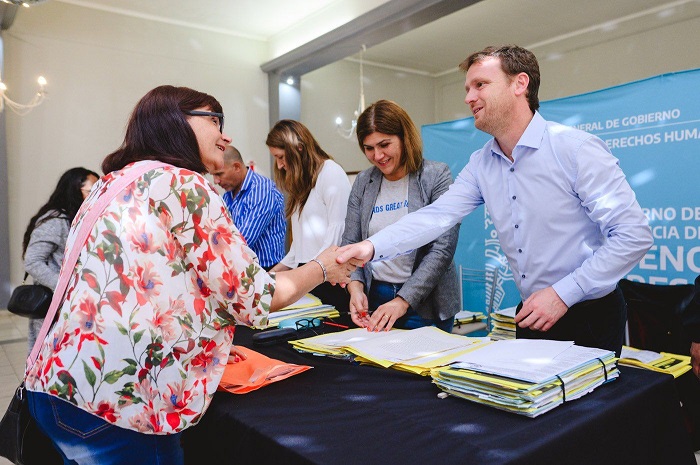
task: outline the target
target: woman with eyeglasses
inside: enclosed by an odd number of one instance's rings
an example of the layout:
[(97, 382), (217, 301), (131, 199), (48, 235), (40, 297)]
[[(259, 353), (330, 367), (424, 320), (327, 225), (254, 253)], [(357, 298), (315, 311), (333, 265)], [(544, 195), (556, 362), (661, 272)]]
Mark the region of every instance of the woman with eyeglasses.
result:
[[(286, 197), (285, 216), (291, 221), (292, 241), (289, 251), (279, 264), (275, 265), (271, 270), (276, 271), (293, 269), (306, 263), (327, 247), (339, 243), (342, 237), (350, 188), (349, 180), (343, 168), (332, 159), (320, 146), (307, 127), (298, 121), (290, 120), (281, 120), (276, 123), (267, 136), (266, 144), (275, 162), (273, 168), (275, 181)], [(324, 283), (310, 291), (325, 304), (333, 305), (339, 312), (347, 313), (349, 296), (344, 289)]]
[(70, 274), (69, 287), (54, 324), (25, 380), (32, 414), (68, 463), (183, 464), (180, 438), (182, 431), (196, 424), (208, 408), (230, 355), (233, 362), (239, 353), (232, 346), (235, 324), (264, 325), (270, 312), (290, 304), (321, 282), (347, 282), (353, 268), (336, 265), (336, 251), (327, 248), (301, 269), (269, 275), (261, 267), (232, 222), (223, 201), (203, 174), (222, 168), (224, 149), (232, 140), (222, 132), (223, 114), (220, 103), (209, 95), (184, 87), (162, 86), (152, 90), (139, 101), (130, 118), (122, 146), (103, 160), (104, 177), (97, 182), (82, 209), (90, 209), (116, 179), (148, 160), (162, 161), (167, 165), (146, 171), (115, 197), (97, 219), (85, 244), (73, 244), (84, 217), (80, 212), (68, 236), (68, 247), (81, 247), (76, 269), (62, 271)]
[[(387, 100), (380, 100), (368, 107), (358, 118), (356, 129), (359, 147), (373, 167), (363, 171), (356, 178), (350, 196), (342, 245), (360, 242), (409, 213), (433, 202), (452, 185), (452, 178), (448, 167), (445, 163), (422, 159), (422, 145), (418, 131), (406, 111), (397, 104)], [(457, 225), (432, 242), (408, 254), (384, 261), (374, 261), (355, 271), (347, 288), (350, 293), (350, 314), (354, 323), (373, 331), (389, 330), (393, 327), (408, 329), (432, 325), (451, 333), (455, 314), (459, 311), (459, 283), (453, 258), (457, 242), (459, 230)]]
[[(93, 184), (99, 179), (99, 174), (80, 166), (68, 170), (62, 174), (53, 192), (47, 201), (31, 219), (24, 234), (22, 247), (25, 271), (33, 279), (34, 283), (43, 285), (54, 291), (58, 282), (60, 268), (63, 260), (66, 241), (70, 226), (82, 203), (89, 193)], [(32, 349), (43, 323), (44, 318), (33, 318), (28, 321), (28, 351)]]

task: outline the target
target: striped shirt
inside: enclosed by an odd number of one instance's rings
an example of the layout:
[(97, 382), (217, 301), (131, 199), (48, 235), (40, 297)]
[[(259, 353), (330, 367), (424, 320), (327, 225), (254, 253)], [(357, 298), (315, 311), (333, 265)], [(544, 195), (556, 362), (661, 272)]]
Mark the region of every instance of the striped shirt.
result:
[(249, 169), (239, 191), (234, 198), (231, 191), (227, 191), (223, 196), (224, 202), (236, 226), (248, 245), (257, 254), (261, 267), (268, 268), (278, 263), (285, 255), (286, 220), (284, 214), (284, 197), (276, 187), (273, 181)]

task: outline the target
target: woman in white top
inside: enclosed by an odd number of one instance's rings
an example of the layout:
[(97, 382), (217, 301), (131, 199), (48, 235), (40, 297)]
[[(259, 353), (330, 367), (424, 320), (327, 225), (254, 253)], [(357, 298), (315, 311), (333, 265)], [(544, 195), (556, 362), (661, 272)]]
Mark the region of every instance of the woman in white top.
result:
[[(302, 123), (292, 120), (281, 120), (276, 123), (267, 136), (266, 144), (276, 162), (273, 167), (275, 182), (286, 196), (285, 215), (291, 221), (292, 241), (288, 254), (270, 271), (282, 271), (295, 268), (308, 262), (329, 246), (339, 244), (343, 234), (348, 200), (351, 187), (345, 171), (322, 149), (309, 130)], [(324, 284), (310, 291), (325, 304), (334, 305), (339, 312), (348, 312), (349, 297), (344, 288)]]

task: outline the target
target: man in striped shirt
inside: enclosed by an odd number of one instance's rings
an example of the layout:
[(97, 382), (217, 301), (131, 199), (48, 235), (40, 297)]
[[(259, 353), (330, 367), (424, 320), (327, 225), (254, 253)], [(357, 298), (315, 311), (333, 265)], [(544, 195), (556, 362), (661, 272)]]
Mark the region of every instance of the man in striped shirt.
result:
[(273, 181), (255, 172), (244, 164), (241, 154), (234, 146), (227, 146), (224, 152), (224, 166), (222, 170), (213, 173), (214, 182), (226, 190), (223, 199), (234, 223), (250, 248), (255, 252), (258, 257), (260, 265), (267, 270), (279, 262), (285, 255), (285, 245), (286, 223), (284, 215), (284, 197), (276, 187)]

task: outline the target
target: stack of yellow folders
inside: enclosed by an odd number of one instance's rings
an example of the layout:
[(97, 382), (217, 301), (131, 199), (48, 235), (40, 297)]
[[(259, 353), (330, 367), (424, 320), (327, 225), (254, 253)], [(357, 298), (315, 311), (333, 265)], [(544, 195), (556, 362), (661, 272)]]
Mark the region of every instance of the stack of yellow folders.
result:
[(516, 311), (516, 307), (510, 307), (493, 312), (491, 315), (492, 328), (489, 337), (493, 340), (515, 339), (516, 335), (516, 329), (514, 320)]
[(564, 403), (581, 397), (606, 382), (617, 378), (620, 374), (615, 364), (615, 353), (606, 350), (577, 346), (570, 342), (519, 339), (492, 342), (457, 357), (452, 366), (433, 369), (431, 375), (435, 384), (449, 394), (503, 410), (531, 417), (536, 417)]
[(476, 331), (481, 331), (487, 329), (486, 319), (488, 319), (484, 313), (468, 311), (469, 310), (462, 310), (455, 315), (454, 320), (454, 324), (452, 332), (454, 334), (459, 334), (463, 335), (470, 334)]
[(339, 317), (339, 313), (333, 306), (322, 304), (321, 300), (311, 294), (307, 294), (293, 304), (284, 308), (279, 311), (270, 313), (265, 324), (254, 326), (255, 329), (264, 329), (277, 327), (281, 321), (290, 318), (307, 318), (324, 317), (335, 318)]
[(484, 338), (471, 338), (447, 333), (435, 327), (425, 327), (411, 330), (393, 330), (386, 332), (370, 332), (363, 328), (359, 328), (336, 332), (289, 342), (297, 351), (339, 358), (350, 358), (361, 363), (402, 370), (427, 376), (433, 368), (451, 363), (455, 357), (487, 342)]
[(638, 349), (626, 346), (623, 346), (619, 363), (628, 366), (633, 366), (670, 374), (677, 378), (692, 369), (691, 360), (689, 356), (667, 353), (663, 352), (659, 353), (651, 351)]

